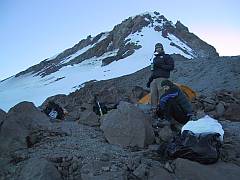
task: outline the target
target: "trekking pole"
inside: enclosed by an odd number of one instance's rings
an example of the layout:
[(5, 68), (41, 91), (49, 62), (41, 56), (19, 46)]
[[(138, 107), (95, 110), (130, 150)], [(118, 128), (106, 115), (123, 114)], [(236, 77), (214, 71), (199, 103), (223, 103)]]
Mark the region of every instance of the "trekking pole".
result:
[(99, 101), (97, 101), (98, 106), (99, 108), (100, 116), (103, 116), (103, 114)]
[(98, 107), (100, 114), (100, 116), (103, 116), (103, 114), (101, 106), (99, 102), (96, 94), (94, 96), (94, 100)]

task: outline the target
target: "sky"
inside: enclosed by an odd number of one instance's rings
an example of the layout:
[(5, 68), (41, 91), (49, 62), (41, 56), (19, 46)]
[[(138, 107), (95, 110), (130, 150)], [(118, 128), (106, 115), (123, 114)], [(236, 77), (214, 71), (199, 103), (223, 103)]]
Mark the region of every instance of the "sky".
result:
[(157, 11), (164, 15), (166, 18), (174, 23), (179, 20), (201, 39), (214, 46), (221, 56), (229, 56), (240, 55), (240, 15), (239, 10), (240, 4), (240, 0), (203, 0), (199, 1), (193, 0), (173, 0), (169, 1), (163, 0), (123, 0), (119, 1), (109, 0), (90, 0), (86, 1), (80, 0), (0, 0), (0, 80), (2, 80), (24, 70), (29, 67), (64, 50), (71, 47), (89, 35), (95, 36), (101, 32), (111, 31), (115, 25), (119, 24), (126, 18), (148, 11), (150, 12)]

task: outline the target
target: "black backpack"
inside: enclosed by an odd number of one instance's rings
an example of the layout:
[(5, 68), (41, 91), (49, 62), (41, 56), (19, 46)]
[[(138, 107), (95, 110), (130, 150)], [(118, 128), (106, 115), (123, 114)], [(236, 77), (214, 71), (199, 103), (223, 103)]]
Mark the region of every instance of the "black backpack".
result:
[(171, 142), (167, 145), (166, 153), (167, 155), (170, 159), (183, 158), (198, 162), (204, 164), (211, 164), (217, 162), (219, 158), (220, 152), (220, 148), (222, 144), (220, 140), (220, 134), (218, 133), (207, 133), (209, 134), (203, 133), (197, 135), (190, 131), (186, 130), (180, 134), (180, 135), (173, 138)]

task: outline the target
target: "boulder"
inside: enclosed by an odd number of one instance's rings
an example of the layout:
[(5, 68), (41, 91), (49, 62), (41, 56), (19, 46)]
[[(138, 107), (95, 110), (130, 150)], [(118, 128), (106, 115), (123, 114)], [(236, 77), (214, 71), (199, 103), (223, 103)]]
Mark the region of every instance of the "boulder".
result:
[(196, 162), (191, 161), (184, 159), (177, 159), (175, 162), (175, 168), (176, 166), (175, 173), (177, 179), (199, 180), (210, 180), (214, 179), (223, 180), (229, 179), (234, 180), (238, 180), (240, 176), (240, 167), (234, 164), (222, 162), (219, 162), (215, 164), (209, 165), (203, 165)]
[(223, 102), (219, 102), (216, 106), (216, 113), (217, 117), (220, 117), (224, 114), (225, 110), (224, 103)]
[(27, 147), (26, 137), (33, 131), (37, 129), (45, 129), (49, 127), (50, 125), (49, 118), (43, 113), (36, 108), (33, 103), (29, 102), (21, 102), (9, 110), (6, 120), (2, 126), (0, 133), (0, 151), (3, 152), (8, 152)]
[(240, 129), (240, 122), (221, 121), (222, 126), (224, 130), (224, 140), (223, 145), (220, 152), (221, 152), (221, 157), (220, 155), (221, 160), (228, 162), (231, 162), (237, 164), (239, 167), (240, 165), (240, 150), (239, 152), (240, 146), (240, 133), (239, 135)]
[(88, 111), (84, 111), (84, 112), (80, 114), (80, 118), (78, 122), (85, 125), (94, 126), (99, 126), (100, 124), (99, 118), (94, 112)]
[(173, 136), (174, 135), (172, 130), (171, 130), (170, 126), (167, 125), (162, 128), (158, 128), (157, 132), (158, 136), (158, 139), (159, 137), (161, 141), (168, 142)]
[(125, 147), (129, 146), (134, 147), (134, 146), (143, 147), (152, 143), (153, 143), (154, 139), (154, 135), (152, 127), (151, 122), (150, 116), (145, 115), (143, 112), (132, 104), (125, 102), (120, 102), (120, 103), (117, 108), (111, 111), (107, 114), (104, 116), (101, 128), (103, 131), (105, 136), (109, 143), (113, 144), (117, 144), (122, 146)]
[(71, 112), (70, 110), (66, 116), (65, 115), (65, 120), (70, 121), (74, 121), (79, 120), (82, 115), (80, 115), (86, 111), (88, 111), (88, 112), (93, 110), (93, 105), (85, 103), (84, 104), (77, 106), (79, 105), (75, 105), (75, 106), (71, 108)]
[(240, 110), (240, 105), (235, 103), (232, 103), (232, 105), (231, 103), (224, 114), (224, 117), (229, 120), (234, 121), (240, 121), (240, 112), (239, 114)]
[(119, 102), (121, 98), (120, 95), (121, 93), (116, 87), (112, 86), (114, 87), (104, 88), (102, 89), (97, 96), (98, 101), (103, 104), (107, 106), (107, 108), (111, 109)]
[(53, 164), (44, 159), (39, 159), (35, 158), (37, 159), (32, 159), (28, 160), (21, 171), (20, 178), (18, 179), (31, 180), (61, 180), (62, 178), (60, 174), (56, 168)]
[(152, 165), (149, 170), (149, 173), (148, 180), (161, 180), (159, 179), (168, 180), (172, 180), (176, 179), (173, 174), (171, 174), (164, 169), (160, 166)]
[(144, 164), (140, 164), (133, 172), (134, 176), (135, 176), (140, 179), (147, 179), (148, 172), (149, 170), (149, 166), (148, 165), (143, 163)]

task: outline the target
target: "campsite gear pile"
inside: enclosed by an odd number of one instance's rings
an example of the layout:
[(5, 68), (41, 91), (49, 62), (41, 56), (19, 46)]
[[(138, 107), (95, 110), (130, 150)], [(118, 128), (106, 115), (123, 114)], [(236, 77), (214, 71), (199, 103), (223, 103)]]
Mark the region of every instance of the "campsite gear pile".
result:
[[(185, 122), (186, 123), (182, 128), (181, 132), (176, 136), (171, 139), (167, 144), (165, 151), (166, 154), (169, 159), (183, 158), (198, 162), (204, 164), (211, 164), (217, 162), (219, 158), (220, 154), (220, 149), (222, 145), (224, 132), (220, 123), (216, 120), (208, 116), (206, 116), (198, 120)], [(189, 101), (194, 101), (197, 97), (197, 93), (189, 87), (185, 85), (173, 83), (178, 86), (184, 94), (185, 94)], [(141, 98), (137, 103), (144, 104), (150, 104), (150, 94), (148, 94)], [(163, 119), (163, 115), (161, 111), (157, 110), (157, 116)]]
[(182, 127), (182, 133), (172, 139), (172, 140), (168, 145), (166, 151), (169, 158), (174, 159), (179, 158), (183, 158), (198, 162), (204, 164), (211, 164), (217, 162), (219, 158), (221, 145), (222, 145), (224, 132), (220, 123), (216, 120), (208, 116), (206, 116), (196, 121), (190, 121)]
[(211, 164), (217, 162), (219, 158), (220, 152), (221, 142), (219, 138), (220, 134), (218, 133), (202, 133), (198, 135), (197, 135), (190, 131), (186, 130), (181, 134), (181, 135), (174, 138), (167, 148), (167, 154), (170, 158), (174, 159), (179, 158), (183, 158), (198, 162), (204, 164)]

